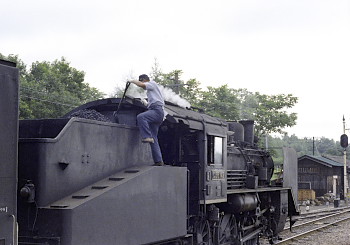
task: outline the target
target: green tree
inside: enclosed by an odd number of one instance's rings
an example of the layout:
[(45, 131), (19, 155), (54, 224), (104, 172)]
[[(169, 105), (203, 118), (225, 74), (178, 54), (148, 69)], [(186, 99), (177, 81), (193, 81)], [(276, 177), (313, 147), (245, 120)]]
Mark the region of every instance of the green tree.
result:
[(32, 118), (38, 118), (59, 117), (73, 108), (86, 102), (102, 98), (103, 94), (96, 89), (91, 87), (84, 82), (85, 73), (74, 68), (63, 58), (60, 60), (56, 60), (53, 62), (37, 62), (33, 63), (26, 78), (26, 82), (21, 86), (21, 90), (23, 90), (23, 100), (32, 105)]
[(293, 107), (297, 103), (298, 99), (290, 94), (286, 95), (282, 94), (274, 95), (267, 95), (256, 93), (258, 103), (256, 109), (254, 113), (254, 119), (256, 123), (255, 125), (256, 131), (259, 136), (264, 135), (272, 133), (284, 133), (283, 128), (287, 127), (291, 127), (296, 125), (297, 113), (288, 113), (287, 110)]
[(257, 107), (258, 105), (258, 99), (256, 95), (246, 89), (237, 89), (233, 90), (235, 94), (235, 96), (238, 100), (238, 104), (239, 116), (240, 119), (253, 120), (255, 119), (254, 115)]
[(200, 98), (198, 102), (198, 106), (205, 109), (207, 113), (213, 116), (223, 118), (227, 120), (239, 120), (239, 112), (238, 108), (239, 104), (239, 101), (236, 96), (235, 90), (229, 88), (227, 84), (216, 88), (209, 86), (206, 91), (201, 91)]
[[(305, 155), (328, 156), (326, 155), (339, 156), (343, 156), (343, 150), (338, 141), (336, 143), (333, 139), (329, 139), (324, 137), (318, 138), (320, 137), (310, 138), (305, 137), (303, 138), (299, 138), (295, 135), (288, 136), (286, 133), (283, 137), (273, 137), (269, 136), (269, 146), (273, 148), (274, 147), (290, 147), (295, 149), (299, 157)], [(348, 154), (350, 151), (350, 149), (347, 149)]]
[(95, 88), (91, 87), (84, 82), (85, 73), (70, 66), (69, 62), (62, 58), (53, 62), (34, 62), (28, 71), (27, 70), (25, 64), (16, 56), (12, 55), (6, 56), (0, 54), (0, 58), (16, 62), (20, 72), (20, 119), (47, 118), (55, 118), (60, 117), (72, 109), (89, 101), (103, 98), (104, 94)]
[(317, 150), (321, 155), (326, 153), (328, 149), (329, 149), (335, 145), (333, 140), (328, 139), (324, 137), (323, 137), (318, 140), (317, 141), (316, 146)]
[(298, 99), (290, 94), (286, 95), (282, 94), (276, 95), (269, 95), (261, 94), (257, 92), (253, 93), (245, 89), (231, 89), (227, 84), (216, 88), (208, 86), (207, 91), (202, 92), (198, 103), (202, 108), (206, 108), (206, 112), (214, 116), (223, 118), (227, 120), (236, 120), (247, 119), (255, 121), (255, 129), (256, 135), (260, 136), (272, 133), (284, 133), (283, 128), (295, 126), (297, 117), (296, 113), (289, 113), (286, 111), (294, 106)]

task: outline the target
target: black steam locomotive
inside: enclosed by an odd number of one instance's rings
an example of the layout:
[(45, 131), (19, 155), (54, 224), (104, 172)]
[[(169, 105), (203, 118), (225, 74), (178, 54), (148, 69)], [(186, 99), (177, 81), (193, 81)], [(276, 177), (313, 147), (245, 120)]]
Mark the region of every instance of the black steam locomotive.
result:
[[(287, 218), (299, 214), (295, 202), (296, 172), (296, 155), (290, 148), (285, 150), (285, 178), (283, 184), (272, 186), (270, 181), (275, 166), (268, 152), (256, 146), (253, 121), (230, 122), (190, 109), (185, 109), (167, 102), (165, 108), (167, 115), (159, 131), (159, 141), (166, 166), (153, 166), (149, 145), (141, 143), (135, 117), (146, 109), (139, 99), (127, 97), (123, 100), (116, 97), (91, 102), (74, 109), (62, 118), (35, 120), (18, 120), (18, 71), (11, 63), (0, 61), (0, 128), (1, 140), (0, 159), (1, 163), (0, 230), (0, 244), (99, 245), (184, 244), (216, 245), (233, 244), (257, 245), (262, 236), (268, 238), (272, 243), (278, 239), (278, 234), (284, 227)], [(113, 114), (121, 103), (117, 117)]]

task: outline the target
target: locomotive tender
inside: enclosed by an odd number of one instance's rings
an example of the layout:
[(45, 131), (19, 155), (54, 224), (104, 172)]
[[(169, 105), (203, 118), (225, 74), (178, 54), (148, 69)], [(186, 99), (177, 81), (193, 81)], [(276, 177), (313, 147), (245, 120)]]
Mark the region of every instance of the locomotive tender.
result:
[[(91, 102), (74, 109), (62, 118), (18, 121), (18, 71), (11, 63), (0, 61), (0, 127), (1, 131), (0, 166), (1, 170), (0, 223), (0, 244), (98, 245), (183, 244), (219, 245), (228, 244), (257, 245), (260, 237), (267, 237), (273, 243), (284, 226), (287, 218), (299, 214), (295, 203), (296, 171), (296, 154), (291, 148), (285, 150), (285, 180), (283, 185), (274, 186), (269, 182), (275, 166), (268, 152), (256, 146), (253, 121), (230, 122), (190, 109), (185, 109), (166, 102), (165, 109), (167, 115), (159, 131), (159, 141), (166, 166), (153, 166), (149, 145), (141, 143), (136, 120), (137, 114), (146, 110), (140, 99), (128, 97), (124, 100), (117, 98), (104, 99)], [(97, 115), (99, 120), (81, 118), (90, 113)], [(120, 103), (121, 107), (117, 118), (113, 115)]]

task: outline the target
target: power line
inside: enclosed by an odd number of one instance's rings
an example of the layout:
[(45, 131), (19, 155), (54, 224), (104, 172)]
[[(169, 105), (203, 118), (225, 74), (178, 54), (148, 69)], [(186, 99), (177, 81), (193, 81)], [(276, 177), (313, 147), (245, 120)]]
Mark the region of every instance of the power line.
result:
[[(20, 96), (23, 97), (31, 99), (45, 102), (53, 104), (60, 105), (72, 108), (76, 107), (79, 105), (74, 105), (63, 102), (61, 101), (67, 101), (71, 100), (71, 98), (60, 96), (51, 96), (46, 92), (41, 91), (31, 88), (23, 86), (20, 89)], [(30, 95), (25, 95), (24, 93), (28, 93)], [(44, 96), (49, 98), (43, 98)]]
[(50, 96), (53, 97), (63, 99), (61, 98), (65, 99), (70, 100), (70, 98), (61, 96), (62, 95), (53, 96), (51, 95), (47, 92), (39, 91), (31, 88), (27, 88), (23, 87), (20, 92), (22, 92), (22, 90), (26, 90), (27, 92), (31, 92), (31, 91), (38, 94), (42, 94), (42, 95), (50, 97)]
[(65, 106), (73, 108), (77, 107), (77, 105), (66, 104), (58, 102), (51, 101), (46, 99), (43, 99), (31, 96), (23, 95), (20, 96), (23, 97), (27, 98), (41, 101), (46, 102), (53, 104)]

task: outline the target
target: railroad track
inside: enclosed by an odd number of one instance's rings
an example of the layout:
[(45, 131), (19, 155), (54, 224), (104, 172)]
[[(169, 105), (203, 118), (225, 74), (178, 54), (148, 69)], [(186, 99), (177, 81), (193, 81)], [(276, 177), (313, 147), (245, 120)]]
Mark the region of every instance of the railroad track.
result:
[[(298, 217), (297, 222), (293, 226), (291, 231), (289, 225), (289, 220), (286, 224), (286, 226), (280, 234), (281, 240), (276, 242), (276, 244), (310, 244), (304, 240), (311, 236), (318, 231), (325, 230), (328, 228), (333, 227), (337, 225), (342, 222), (350, 220), (350, 207), (343, 207), (341, 208), (329, 209), (329, 208), (302, 214)], [(266, 245), (270, 243), (265, 240), (260, 242), (261, 245)]]
[(335, 213), (344, 210), (350, 209), (350, 207), (346, 206), (347, 207), (343, 207), (333, 208), (329, 207), (316, 210), (308, 212), (302, 213), (298, 216), (298, 220), (306, 219), (315, 217), (320, 216), (327, 215), (329, 213)]
[[(311, 220), (296, 224), (293, 225), (292, 229), (294, 229), (298, 227), (302, 227), (306, 225), (312, 224), (316, 222), (320, 222), (320, 221), (328, 219), (333, 217), (337, 217), (343, 214), (347, 214), (348, 212), (350, 215), (350, 207), (342, 207), (344, 208), (339, 208), (335, 210), (324, 210), (311, 213), (307, 213), (300, 215), (302, 216), (297, 219), (297, 223), (299, 221), (311, 219)], [(285, 227), (284, 230), (288, 230), (290, 229), (289, 225), (288, 227)], [(289, 224), (289, 222), (285, 224)]]
[(301, 244), (305, 244), (305, 242), (301, 240), (307, 237), (313, 235), (315, 232), (329, 228), (339, 224), (339, 223), (350, 220), (350, 208), (346, 207), (347, 208), (338, 209), (333, 213), (328, 214), (324, 214), (329, 212), (328, 210), (326, 211), (315, 212), (311, 215), (306, 215), (300, 220), (304, 219), (308, 219), (313, 216), (317, 217), (311, 220), (301, 223), (293, 225), (291, 232), (289, 227), (286, 227), (283, 232), (280, 233), (281, 237), (286, 237), (282, 240), (277, 242), (276, 244), (291, 244), (291, 243), (295, 244), (295, 242), (301, 241), (300, 245)]

